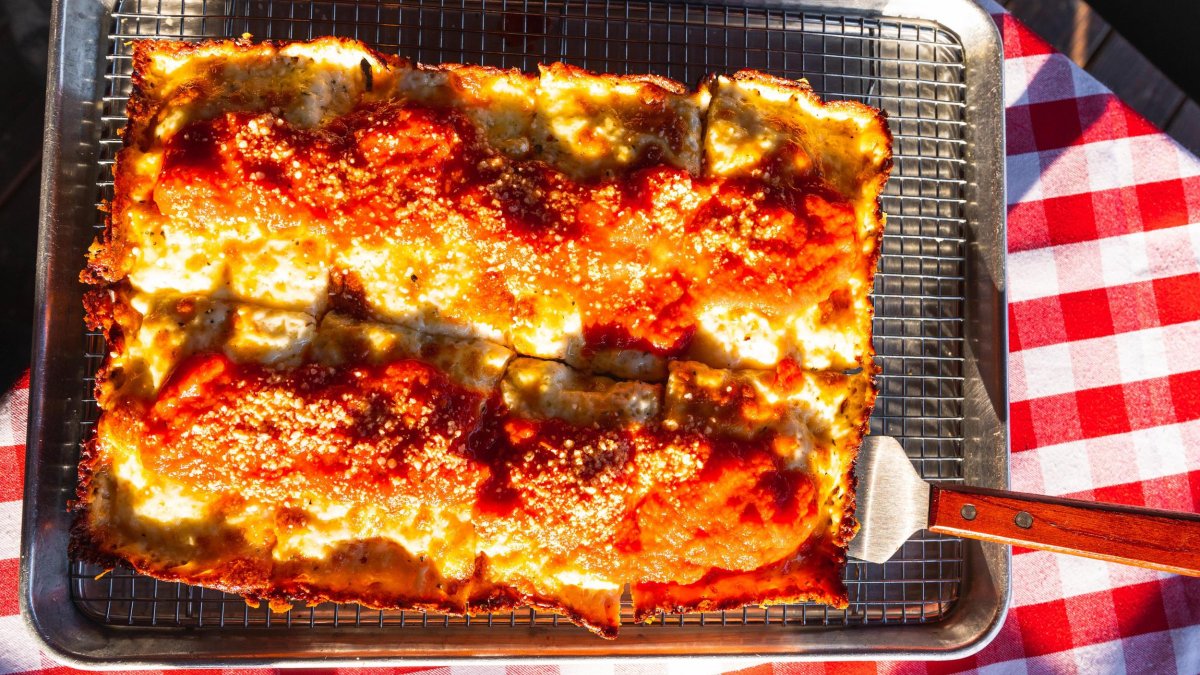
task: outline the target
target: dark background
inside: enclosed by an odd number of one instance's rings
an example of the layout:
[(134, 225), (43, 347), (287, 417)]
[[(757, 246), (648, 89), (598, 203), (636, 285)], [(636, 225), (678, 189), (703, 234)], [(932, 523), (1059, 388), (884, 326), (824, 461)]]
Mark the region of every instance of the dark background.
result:
[(39, 198), (49, 0), (1, 0), (0, 5), (0, 391), (6, 391), (28, 366), (31, 352), (36, 244), (39, 209)]
[[(34, 276), (38, 214), (49, 0), (0, 0), (0, 392), (6, 391), (29, 365), (33, 317)], [(1200, 26), (1200, 0), (1089, 0), (1093, 9), (1191, 99), (1176, 106), (1186, 112), (1200, 96), (1200, 53), (1197, 49), (1196, 29)], [(1041, 12), (1060, 22), (1073, 15), (1079, 0), (1044, 0), (1033, 4), (1004, 0), (1019, 18)], [(1097, 71), (1123, 97), (1140, 110), (1139, 93), (1155, 98), (1155, 85), (1134, 72), (1134, 90), (1126, 90)], [(1175, 135), (1191, 147), (1182, 132)], [(1169, 129), (1176, 134), (1174, 122)]]

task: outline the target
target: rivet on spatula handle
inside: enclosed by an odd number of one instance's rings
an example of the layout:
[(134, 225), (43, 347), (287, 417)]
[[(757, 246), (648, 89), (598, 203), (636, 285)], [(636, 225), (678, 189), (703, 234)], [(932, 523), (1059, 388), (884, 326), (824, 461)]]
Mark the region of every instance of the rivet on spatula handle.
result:
[(1200, 515), (1155, 510), (969, 487), (946, 488), (933, 486), (930, 497), (929, 529), (934, 532), (1083, 556), (1193, 576), (1200, 576)]

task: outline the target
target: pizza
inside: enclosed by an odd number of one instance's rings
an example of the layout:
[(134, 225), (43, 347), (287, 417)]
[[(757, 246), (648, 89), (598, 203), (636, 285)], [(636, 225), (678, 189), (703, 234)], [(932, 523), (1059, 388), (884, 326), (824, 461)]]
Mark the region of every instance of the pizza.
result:
[(532, 605), (555, 611), (607, 638), (617, 635), (624, 596), (640, 622), (655, 614), (799, 601), (847, 605), (842, 577), (847, 542), (855, 532), (853, 463), (875, 398), (870, 293), (884, 220), (879, 199), (891, 165), (891, 139), (882, 113), (858, 103), (821, 101), (808, 85), (749, 71), (708, 78), (695, 91), (661, 77), (598, 74), (556, 62), (534, 74), (469, 65), (423, 66), (342, 38), (291, 43), (141, 41), (134, 44), (133, 89), (106, 222), (83, 271), (87, 323), (106, 335), (109, 352), (96, 378), (101, 415), (82, 456), (71, 551), (76, 558), (230, 592), (275, 609), (324, 601), (468, 614)]

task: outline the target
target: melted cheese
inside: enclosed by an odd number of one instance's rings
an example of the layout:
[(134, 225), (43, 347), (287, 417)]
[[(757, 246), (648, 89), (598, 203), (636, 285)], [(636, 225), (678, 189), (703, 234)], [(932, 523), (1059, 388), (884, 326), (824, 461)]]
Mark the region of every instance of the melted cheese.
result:
[(285, 231), (250, 240), (240, 245), (226, 246), (230, 296), (237, 300), (302, 311), (314, 316), (320, 315), (324, 311), (328, 296), (329, 264), (325, 241), (320, 238), (305, 234)]
[(318, 331), (313, 357), (318, 362), (334, 366), (366, 362), (376, 364), (383, 364), (402, 359), (422, 359), (436, 366), (453, 380), (463, 386), (480, 391), (491, 391), (498, 383), (513, 356), (513, 351), (494, 343), (480, 340), (462, 340), (417, 331), (400, 326), (358, 320), (331, 311), (323, 318)]
[(310, 315), (299, 312), (291, 312), (244, 305), (237, 307), (232, 316), (232, 323), (229, 336), (224, 345), (224, 352), (237, 362), (257, 363), (277, 368), (296, 367), (302, 363), (307, 349), (315, 335), (315, 323)]
[(135, 233), (129, 281), (136, 290), (151, 294), (168, 293), (217, 295), (225, 293), (228, 273), (221, 237), (181, 224), (172, 223), (161, 218), (142, 220), (141, 209), (130, 214), (131, 231)]
[[(335, 258), (334, 278), (341, 280), (344, 288), (362, 300), (371, 316), (383, 321), (403, 325), (418, 331), (457, 337), (469, 337), (507, 343), (507, 330), (488, 321), (487, 313), (471, 312), (469, 302), (473, 287), (479, 283), (476, 272), (477, 267), (461, 252), (423, 248), (358, 246), (339, 252)], [(482, 313), (485, 320), (476, 319)]]
[(508, 408), (520, 416), (538, 418), (558, 418), (574, 424), (587, 425), (599, 423), (644, 424), (657, 417), (660, 405), (661, 386), (639, 382), (620, 382), (604, 377), (584, 374), (557, 362), (520, 358), (512, 362), (505, 374), (502, 386), (503, 399)]
[(572, 175), (582, 177), (608, 176), (624, 168), (644, 164), (664, 163), (698, 173), (700, 165), (701, 118), (707, 103), (707, 92), (690, 93), (678, 83), (651, 76), (625, 76), (598, 75), (561, 63), (541, 67), (532, 137), (541, 158)]
[(394, 96), (432, 106), (455, 109), (464, 112), (491, 146), (512, 157), (525, 157), (531, 150), (530, 131), (534, 114), (534, 101), (538, 80), (518, 71), (447, 64), (435, 67), (421, 65), (403, 70), (395, 80)]
[[(268, 43), (256, 44), (242, 43), (237, 49), (230, 49), (230, 43), (215, 42), (196, 45), (173, 43), (135, 54), (139, 83), (163, 105), (152, 131), (156, 141), (164, 142), (190, 122), (220, 114), (228, 110), (276, 110), (291, 123), (305, 127), (316, 127), (348, 111), (363, 99), (378, 98), (376, 92), (390, 89), (391, 71), (386, 62), (357, 43), (333, 38), (321, 38), (306, 44), (297, 43), (280, 47)], [(364, 68), (370, 71), (371, 87), (369, 92)]]

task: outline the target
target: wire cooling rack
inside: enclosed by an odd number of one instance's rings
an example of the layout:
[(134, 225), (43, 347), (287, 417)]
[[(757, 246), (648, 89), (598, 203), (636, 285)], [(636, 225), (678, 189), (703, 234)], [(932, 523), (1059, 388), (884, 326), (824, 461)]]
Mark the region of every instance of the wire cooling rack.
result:
[[(894, 169), (882, 203), (888, 219), (875, 289), (875, 337), (880, 390), (870, 432), (898, 437), (923, 476), (933, 481), (961, 482), (963, 452), (965, 221), (963, 46), (955, 35), (933, 23), (741, 7), (585, 0), (459, 0), (332, 2), (281, 0), (120, 0), (111, 16), (101, 118), (99, 200), (112, 198), (112, 166), (130, 86), (131, 38), (197, 39), (251, 35), (257, 39), (306, 39), (323, 35), (355, 37), (379, 49), (428, 63), (465, 62), (533, 70), (539, 62), (563, 61), (601, 72), (659, 74), (693, 85), (709, 73), (751, 68), (790, 78), (806, 77), (825, 99), (854, 99), (885, 110), (894, 136)], [(73, 561), (71, 568), (71, 598), (85, 614), (106, 624), (196, 628), (233, 626), (284, 629), (320, 625), (418, 628), (430, 626), (559, 625), (558, 616), (528, 609), (469, 618), (414, 611), (378, 611), (329, 603), (277, 614), (249, 607), (238, 597), (182, 584), (160, 582), (120, 568), (98, 577), (102, 569)], [(963, 543), (955, 538), (920, 532), (883, 566), (852, 561), (845, 570), (851, 607), (841, 611), (810, 603), (722, 612), (661, 615), (655, 625), (860, 625), (926, 623), (942, 619), (958, 599), (963, 578)], [(83, 382), (85, 407), (79, 438), (88, 438), (97, 415), (90, 376)], [(89, 333), (86, 350), (91, 375), (104, 354), (103, 338)], [(623, 619), (633, 618), (627, 601)]]

